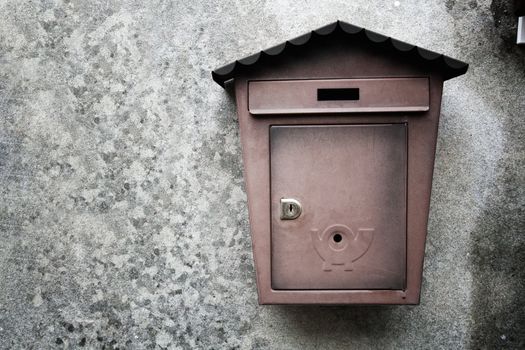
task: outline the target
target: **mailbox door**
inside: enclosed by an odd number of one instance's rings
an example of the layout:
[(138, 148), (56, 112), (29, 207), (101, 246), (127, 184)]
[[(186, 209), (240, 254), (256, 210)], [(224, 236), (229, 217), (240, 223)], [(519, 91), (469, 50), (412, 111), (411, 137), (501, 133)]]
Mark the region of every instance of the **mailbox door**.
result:
[[(271, 272), (272, 288), (286, 290), (367, 289), (404, 289), (406, 278), (406, 199), (407, 167), (407, 124), (369, 124), (365, 125), (270, 126), (271, 218)], [(298, 209), (301, 215), (293, 219)]]

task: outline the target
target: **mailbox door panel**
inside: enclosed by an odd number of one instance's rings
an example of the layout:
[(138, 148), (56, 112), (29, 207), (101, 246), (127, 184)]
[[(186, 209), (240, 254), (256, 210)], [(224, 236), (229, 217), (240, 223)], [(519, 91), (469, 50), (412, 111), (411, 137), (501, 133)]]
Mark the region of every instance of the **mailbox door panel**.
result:
[(406, 278), (406, 199), (407, 167), (407, 124), (371, 124), (365, 125), (288, 126), (271, 126), (270, 131), (271, 217), (271, 252), (272, 288), (285, 290), (364, 289), (404, 289)]

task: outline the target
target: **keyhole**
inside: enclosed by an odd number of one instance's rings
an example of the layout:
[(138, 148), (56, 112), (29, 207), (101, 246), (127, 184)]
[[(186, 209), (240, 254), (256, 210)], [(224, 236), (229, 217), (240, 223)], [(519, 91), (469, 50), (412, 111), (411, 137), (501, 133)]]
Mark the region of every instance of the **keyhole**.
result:
[(282, 199), (281, 200), (281, 207), (280, 211), (282, 220), (293, 220), (299, 217), (301, 214), (302, 209), (300, 204), (297, 200), (289, 198), (289, 199), (284, 198)]

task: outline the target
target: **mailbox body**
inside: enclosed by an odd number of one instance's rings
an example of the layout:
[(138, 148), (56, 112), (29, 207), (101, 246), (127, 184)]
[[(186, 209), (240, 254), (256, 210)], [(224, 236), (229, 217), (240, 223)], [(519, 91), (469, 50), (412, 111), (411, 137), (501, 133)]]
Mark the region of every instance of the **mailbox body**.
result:
[[(322, 49), (274, 60), (271, 65), (236, 77), (235, 90), (241, 136), (252, 240), (260, 304), (414, 304), (419, 302), (428, 214), (443, 78), (438, 74), (363, 47), (349, 47), (335, 42)], [(345, 239), (351, 243), (361, 229), (373, 229), (372, 242), (365, 253), (352, 263), (352, 271), (336, 264), (326, 267), (323, 258), (315, 248), (315, 240), (318, 236), (322, 244), (330, 245), (330, 227), (344, 234), (344, 226), (350, 229)], [(294, 220), (280, 220), (280, 199), (284, 197), (297, 198), (304, 207), (301, 216)], [(316, 94), (318, 89), (359, 89), (359, 99), (318, 101)], [(325, 254), (337, 254), (337, 249), (329, 249)]]
[(468, 64), (338, 21), (322, 28), (214, 71), (212, 76), (221, 85), (233, 78), (240, 129), (251, 233), (260, 304), (415, 304), (419, 302), (434, 160), (443, 81), (466, 72)]

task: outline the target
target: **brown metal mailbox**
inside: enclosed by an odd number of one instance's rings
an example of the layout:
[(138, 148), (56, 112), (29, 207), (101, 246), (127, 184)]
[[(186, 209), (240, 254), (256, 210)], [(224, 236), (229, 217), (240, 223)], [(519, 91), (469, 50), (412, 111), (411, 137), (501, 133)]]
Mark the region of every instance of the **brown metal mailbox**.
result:
[(339, 21), (213, 71), (213, 79), (222, 86), (233, 79), (241, 134), (254, 257), (256, 267), (259, 302), (263, 304), (415, 304), (419, 301), (434, 158), (443, 81), (467, 72), (466, 63)]

